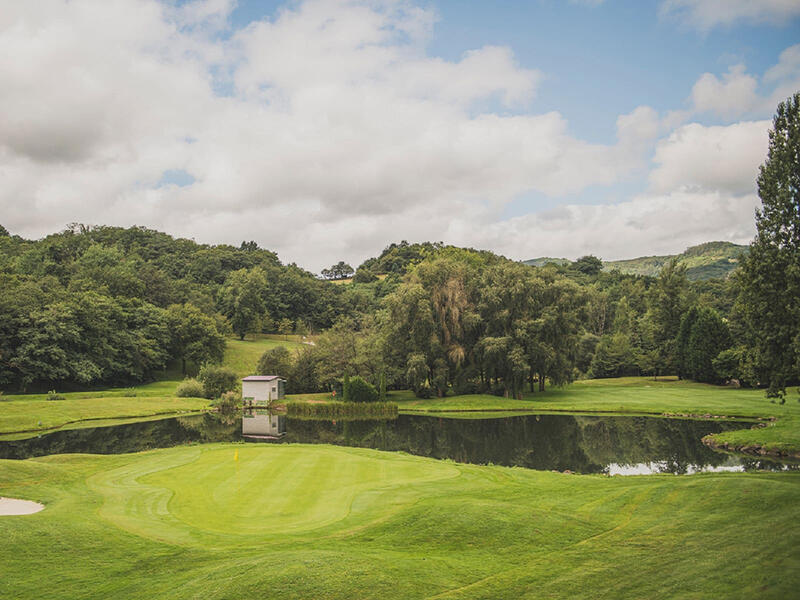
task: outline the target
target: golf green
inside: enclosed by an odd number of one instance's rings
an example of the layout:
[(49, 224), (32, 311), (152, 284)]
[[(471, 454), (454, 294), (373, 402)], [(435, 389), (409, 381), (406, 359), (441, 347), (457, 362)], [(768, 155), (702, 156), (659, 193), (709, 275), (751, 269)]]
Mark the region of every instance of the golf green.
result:
[(0, 598), (242, 598), (527, 598), (788, 598), (800, 585), (800, 533), (795, 525), (800, 519), (800, 476), (796, 473), (721, 473), (686, 476), (661, 475), (632, 477), (586, 476), (447, 462), (396, 453), (321, 445), (208, 444), (121, 455), (55, 455), (21, 461), (0, 460), (0, 495), (42, 502), (47, 508), (33, 515), (0, 517)]

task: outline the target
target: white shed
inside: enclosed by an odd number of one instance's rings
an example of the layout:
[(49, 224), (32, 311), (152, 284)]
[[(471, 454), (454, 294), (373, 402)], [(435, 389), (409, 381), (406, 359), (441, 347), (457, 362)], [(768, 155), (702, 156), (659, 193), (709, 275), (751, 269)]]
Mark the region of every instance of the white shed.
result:
[(277, 400), (284, 400), (285, 379), (273, 375), (253, 375), (244, 378), (242, 381), (242, 396), (244, 404), (265, 403)]

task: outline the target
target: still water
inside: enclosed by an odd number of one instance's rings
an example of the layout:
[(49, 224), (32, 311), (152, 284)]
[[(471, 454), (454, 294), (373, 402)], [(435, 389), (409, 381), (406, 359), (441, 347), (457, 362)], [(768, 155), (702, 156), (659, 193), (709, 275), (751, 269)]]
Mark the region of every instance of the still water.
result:
[(416, 455), (476, 464), (490, 464), (581, 473), (634, 474), (661, 473), (685, 474), (702, 471), (738, 471), (760, 469), (798, 469), (797, 465), (737, 457), (715, 452), (702, 444), (701, 438), (710, 433), (750, 426), (745, 423), (729, 423), (642, 417), (599, 417), (564, 415), (529, 415), (490, 419), (450, 419), (437, 417), (401, 415), (393, 420), (324, 421), (295, 419), (262, 411), (252, 411), (241, 415), (205, 414), (106, 427), (59, 431), (24, 440), (0, 442), (0, 458), (18, 459), (60, 453), (124, 453), (178, 445), (228, 441), (280, 443), (322, 443), (406, 452)]

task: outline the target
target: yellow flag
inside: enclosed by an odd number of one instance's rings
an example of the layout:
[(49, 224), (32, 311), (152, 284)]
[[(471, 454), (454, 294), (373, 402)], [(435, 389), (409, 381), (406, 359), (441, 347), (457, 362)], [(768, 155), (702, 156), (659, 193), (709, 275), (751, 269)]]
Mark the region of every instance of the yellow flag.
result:
[(235, 450), (234, 459), (236, 461), (238, 461), (238, 450), (239, 449)]

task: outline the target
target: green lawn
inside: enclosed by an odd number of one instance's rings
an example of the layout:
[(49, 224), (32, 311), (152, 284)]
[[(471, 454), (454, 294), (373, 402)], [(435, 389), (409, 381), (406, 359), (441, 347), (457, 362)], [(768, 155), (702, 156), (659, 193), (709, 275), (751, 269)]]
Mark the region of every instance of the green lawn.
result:
[(395, 453), (332, 446), (212, 444), (113, 456), (63, 455), (20, 461), (0, 461), (0, 495), (42, 501), (47, 509), (25, 517), (0, 517), (0, 598), (317, 598), (321, 599), (506, 598), (793, 598), (800, 583), (799, 473), (671, 475), (609, 478), (458, 464)]
[(775, 417), (777, 421), (764, 428), (747, 429), (719, 434), (718, 439), (734, 446), (760, 446), (769, 450), (795, 454), (800, 453), (800, 407), (797, 388), (788, 389), (786, 404), (782, 405), (770, 402), (762, 390), (738, 389), (681, 381), (674, 378), (666, 378), (655, 381), (649, 378), (622, 378), (580, 381), (563, 388), (551, 387), (543, 393), (528, 394), (521, 400), (485, 395), (470, 395), (420, 400), (407, 392), (391, 392), (388, 399), (398, 403), (401, 412), (438, 413), (476, 411), (516, 411), (661, 415), (666, 414), (739, 417)]
[(225, 355), (223, 364), (235, 370), (237, 374), (243, 377), (254, 374), (259, 359), (265, 351), (279, 346), (283, 346), (290, 350), (296, 350), (303, 346), (299, 336), (261, 335), (255, 336), (249, 335), (243, 341), (236, 338), (229, 338), (226, 343)]
[(0, 434), (43, 431), (69, 425), (73, 428), (98, 426), (99, 424), (108, 425), (110, 420), (116, 422), (133, 418), (140, 419), (157, 415), (173, 414), (199, 411), (208, 407), (209, 401), (204, 399), (165, 397), (140, 397), (130, 398), (105, 396), (88, 398), (71, 398), (59, 401), (50, 401), (38, 399), (17, 399), (0, 402)]

